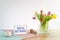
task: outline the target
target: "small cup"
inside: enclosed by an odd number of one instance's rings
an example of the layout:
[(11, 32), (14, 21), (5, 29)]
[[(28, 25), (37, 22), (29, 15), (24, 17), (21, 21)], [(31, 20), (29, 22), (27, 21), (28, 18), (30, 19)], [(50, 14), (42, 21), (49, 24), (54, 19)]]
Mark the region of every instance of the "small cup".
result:
[(12, 32), (8, 31), (6, 31), (5, 35), (8, 36), (12, 36)]

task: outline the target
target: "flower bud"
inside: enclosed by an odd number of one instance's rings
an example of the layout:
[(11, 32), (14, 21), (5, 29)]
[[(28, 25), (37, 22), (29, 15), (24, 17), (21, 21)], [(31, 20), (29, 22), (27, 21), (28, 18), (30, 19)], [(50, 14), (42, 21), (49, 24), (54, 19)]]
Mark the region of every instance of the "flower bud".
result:
[(31, 18), (34, 19), (36, 19), (36, 17)]
[(52, 13), (49, 11), (48, 14), (48, 16)]

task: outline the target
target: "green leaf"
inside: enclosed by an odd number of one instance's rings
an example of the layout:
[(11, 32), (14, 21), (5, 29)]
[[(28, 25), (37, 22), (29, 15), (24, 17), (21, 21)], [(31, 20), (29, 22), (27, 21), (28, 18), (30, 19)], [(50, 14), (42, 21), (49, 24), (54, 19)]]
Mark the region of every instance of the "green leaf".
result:
[(35, 13), (37, 14), (36, 15), (38, 19), (39, 21), (40, 19), (40, 14)]
[(45, 21), (49, 21), (51, 18), (51, 16), (46, 16), (45, 19)]

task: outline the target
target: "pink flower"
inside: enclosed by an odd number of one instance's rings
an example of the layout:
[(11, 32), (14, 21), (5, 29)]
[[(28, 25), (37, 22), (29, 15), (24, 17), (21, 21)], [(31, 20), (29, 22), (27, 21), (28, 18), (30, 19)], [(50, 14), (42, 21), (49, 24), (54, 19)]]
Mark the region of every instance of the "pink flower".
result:
[(51, 14), (50, 10), (47, 15), (49, 16)]
[(40, 12), (43, 16), (43, 10), (42, 10)]

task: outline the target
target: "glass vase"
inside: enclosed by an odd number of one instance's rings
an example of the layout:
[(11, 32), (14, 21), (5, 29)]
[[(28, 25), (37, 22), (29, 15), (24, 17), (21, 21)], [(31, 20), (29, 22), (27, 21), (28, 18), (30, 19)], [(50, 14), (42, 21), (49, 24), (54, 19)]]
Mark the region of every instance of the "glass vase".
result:
[(40, 29), (41, 33), (43, 34), (47, 34), (48, 32), (48, 21), (44, 22), (39, 23), (41, 24)]

